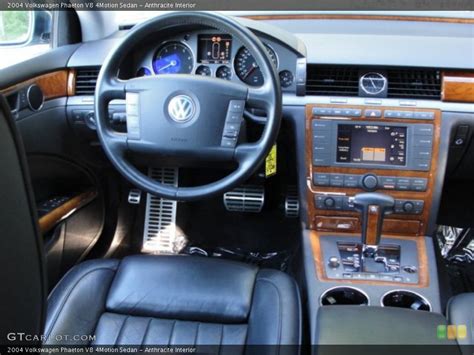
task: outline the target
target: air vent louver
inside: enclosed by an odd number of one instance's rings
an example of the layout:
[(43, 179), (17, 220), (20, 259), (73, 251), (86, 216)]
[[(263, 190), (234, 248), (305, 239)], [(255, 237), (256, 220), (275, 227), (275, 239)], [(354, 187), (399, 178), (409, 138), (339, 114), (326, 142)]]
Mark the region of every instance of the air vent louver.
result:
[(90, 68), (81, 68), (77, 69), (75, 90), (75, 94), (83, 96), (86, 95), (94, 95), (94, 93), (100, 69), (100, 67), (92, 67)]
[(345, 96), (358, 96), (358, 87), (359, 71), (357, 67), (334, 66), (322, 66), (311, 64), (307, 66), (307, 71), (306, 94), (309, 95)]
[(388, 83), (388, 98), (426, 99), (441, 100), (441, 76), (439, 70), (427, 69), (387, 69)]
[[(380, 68), (379, 71), (387, 74), (388, 84), (388, 92), (387, 97), (391, 98), (441, 100), (441, 79), (440, 70), (424, 68)], [(364, 67), (337, 65), (336, 66), (309, 64), (307, 67), (306, 95), (333, 96), (359, 96), (359, 78), (361, 73), (366, 72), (368, 68)], [(371, 69), (372, 71), (377, 72), (377, 69)]]

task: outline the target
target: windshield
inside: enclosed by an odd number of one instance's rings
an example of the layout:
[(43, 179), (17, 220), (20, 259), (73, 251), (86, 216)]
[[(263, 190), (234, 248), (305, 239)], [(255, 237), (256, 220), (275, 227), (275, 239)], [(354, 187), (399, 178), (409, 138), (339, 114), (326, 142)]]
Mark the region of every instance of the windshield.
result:
[[(245, 16), (263, 14), (328, 14), (351, 15), (368, 15), (403, 16), (414, 16), (437, 17), (471, 18), (474, 18), (474, 11), (287, 11), (283, 12), (279, 11), (216, 11), (224, 14), (236, 16)], [(170, 12), (168, 11), (116, 11), (116, 22), (120, 24), (134, 24), (159, 15)]]

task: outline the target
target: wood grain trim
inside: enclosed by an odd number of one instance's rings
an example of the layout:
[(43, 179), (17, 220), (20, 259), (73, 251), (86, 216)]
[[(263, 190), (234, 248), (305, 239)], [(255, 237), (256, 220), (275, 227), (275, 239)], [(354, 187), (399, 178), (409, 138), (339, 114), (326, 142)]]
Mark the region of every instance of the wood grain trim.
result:
[[(371, 106), (358, 106), (335, 104), (306, 105), (306, 138), (305, 145), (307, 184), (308, 216), (309, 228), (318, 230), (315, 216), (350, 217), (359, 218), (359, 213), (350, 211), (320, 210), (316, 208), (313, 196), (318, 193), (352, 196), (366, 191), (358, 188), (345, 188), (314, 186), (312, 182), (312, 175), (313, 171), (324, 173), (354, 174), (361, 175), (371, 172), (379, 176), (412, 177), (420, 177), (428, 179), (427, 191), (423, 192), (407, 191), (380, 190), (381, 193), (386, 193), (396, 199), (419, 200), (424, 200), (424, 209), (422, 214), (416, 215), (393, 214), (391, 217), (400, 221), (419, 221), (419, 230), (415, 234), (407, 232), (412, 231), (413, 224), (410, 225), (410, 230), (403, 227), (403, 223), (400, 223), (400, 235), (411, 236), (418, 236), (426, 234), (437, 174), (440, 137), (441, 131), (441, 112), (437, 110), (410, 108)], [(311, 123), (313, 119), (312, 111), (313, 107), (337, 107), (343, 109), (352, 108), (364, 110), (373, 109), (377, 110), (416, 111), (427, 111), (434, 112), (434, 120), (429, 122), (434, 125), (432, 158), (430, 171), (421, 171), (376, 169), (337, 167), (313, 167), (312, 162), (312, 132)], [(378, 119), (358, 117), (343, 121), (350, 123), (351, 120), (373, 122), (424, 124), (429, 123), (424, 120), (402, 119), (384, 117)]]
[(425, 22), (451, 23), (464, 24), (474, 24), (474, 19), (466, 18), (436, 17), (408, 16), (371, 15), (352, 15), (330, 14), (303, 14), (299, 15), (293, 14), (289, 14), (285, 15), (256, 15), (244, 16), (245, 18), (259, 21), (276, 20), (372, 20), (395, 21)]
[(376, 245), (377, 237), (377, 233), (379, 229), (379, 222), (381, 211), (379, 206), (375, 205), (369, 205), (368, 208), (368, 212), (367, 210), (368, 215), (366, 237), (366, 244), (371, 245)]
[(73, 96), (75, 95), (76, 79), (76, 74), (77, 74), (75, 69), (70, 69), (68, 73), (67, 86), (67, 95), (69, 96)]
[(63, 69), (36, 77), (19, 83), (4, 89), (0, 90), (1, 94), (7, 95), (14, 92), (34, 84), (38, 85), (41, 89), (43, 93), (45, 100), (48, 100), (60, 97), (64, 97), (68, 95), (68, 78), (69, 70)]
[(63, 204), (57, 208), (53, 210), (39, 219), (39, 225), (41, 233), (43, 234), (48, 232), (60, 222), (65, 219), (73, 213), (86, 205), (96, 198), (97, 194), (96, 190), (92, 190), (80, 194), (74, 197)]
[(462, 72), (442, 72), (442, 91), (441, 95), (443, 101), (454, 102), (461, 102), (474, 103), (474, 73)]
[[(413, 239), (416, 244), (418, 256), (419, 267), (418, 271), (419, 281), (417, 284), (407, 284), (390, 281), (353, 280), (349, 279), (328, 279), (325, 273), (324, 262), (320, 241), (320, 234), (315, 231), (310, 231), (309, 235), (315, 267), (316, 273), (319, 281), (326, 282), (340, 282), (346, 284), (360, 284), (384, 286), (392, 285), (400, 287), (400, 285), (407, 287), (425, 288), (429, 286), (429, 282), (428, 261), (425, 242), (424, 238), (419, 238)], [(331, 236), (340, 237), (354, 237), (354, 234), (336, 233), (338, 234), (331, 233)], [(389, 235), (385, 235), (381, 238), (385, 237), (393, 239), (403, 239), (402, 237)]]

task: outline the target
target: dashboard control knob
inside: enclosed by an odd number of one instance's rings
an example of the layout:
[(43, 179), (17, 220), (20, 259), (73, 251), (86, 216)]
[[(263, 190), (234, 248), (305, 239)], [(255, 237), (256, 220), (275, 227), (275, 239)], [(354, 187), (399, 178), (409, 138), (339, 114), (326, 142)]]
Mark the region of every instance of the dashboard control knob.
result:
[(329, 208), (331, 208), (335, 206), (335, 200), (331, 197), (327, 197), (324, 201), (324, 205)]
[(328, 265), (332, 268), (338, 268), (340, 264), (338, 257), (334, 256), (331, 256), (329, 259)]
[(403, 211), (408, 213), (413, 211), (414, 207), (414, 204), (412, 202), (408, 201), (403, 204)]
[(364, 189), (369, 190), (373, 190), (377, 187), (378, 183), (378, 180), (376, 176), (372, 174), (367, 174), (369, 175), (364, 176), (362, 180), (362, 185)]

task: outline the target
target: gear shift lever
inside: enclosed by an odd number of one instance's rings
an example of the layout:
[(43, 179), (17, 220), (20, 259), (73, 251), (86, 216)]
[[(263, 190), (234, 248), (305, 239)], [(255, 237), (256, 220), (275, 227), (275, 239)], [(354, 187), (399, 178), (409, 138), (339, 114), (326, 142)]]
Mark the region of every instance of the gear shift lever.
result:
[(362, 229), (362, 234), (363, 256), (369, 257), (373, 257), (377, 250), (380, 243), (383, 220), (385, 215), (393, 212), (395, 201), (391, 196), (385, 194), (375, 193), (362, 193), (354, 196), (352, 201), (356, 210), (361, 213)]

